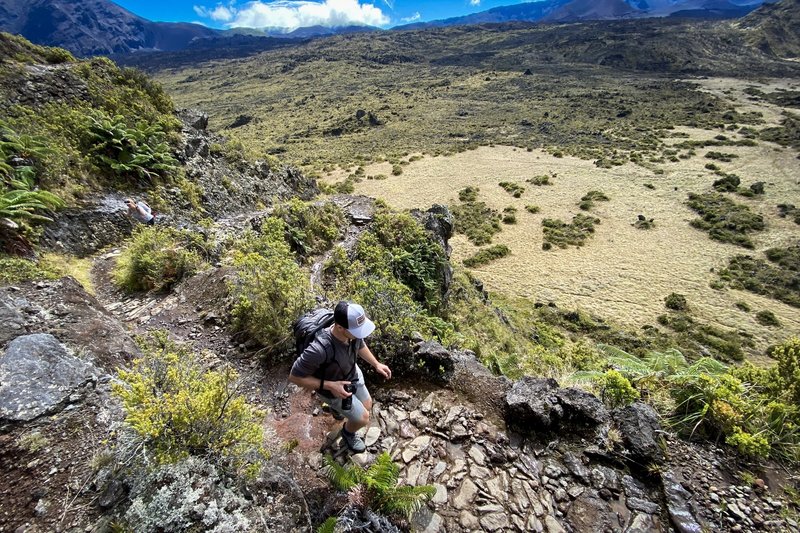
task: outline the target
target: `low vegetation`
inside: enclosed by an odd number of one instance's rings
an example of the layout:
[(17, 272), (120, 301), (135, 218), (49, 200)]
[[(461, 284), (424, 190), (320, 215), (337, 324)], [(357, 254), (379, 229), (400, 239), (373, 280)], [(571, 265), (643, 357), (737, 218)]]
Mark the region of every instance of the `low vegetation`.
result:
[(291, 334), (290, 324), (311, 307), (313, 302), (310, 292), (308, 277), (301, 269), (285, 238), (286, 228), (283, 219), (271, 217), (265, 220), (258, 232), (247, 232), (238, 240), (227, 245), (231, 249), (228, 260), (235, 271), (235, 276), (229, 283), (230, 294), (234, 303), (232, 314), (234, 327), (245, 332), (263, 346), (265, 355), (275, 355), (288, 346)]
[(800, 211), (797, 207), (792, 204), (780, 204), (776, 207), (778, 208), (779, 216), (782, 218), (789, 218), (793, 219), (795, 223), (800, 225)]
[(543, 249), (548, 250), (555, 246), (562, 248), (566, 248), (570, 245), (579, 247), (584, 245), (587, 238), (589, 238), (595, 231), (594, 226), (600, 223), (600, 219), (583, 214), (579, 214), (574, 216), (572, 221), (568, 224), (558, 219), (546, 219), (542, 220), (544, 238)]
[(227, 366), (213, 370), (205, 368), (189, 347), (170, 342), (165, 331), (140, 341), (144, 356), (134, 362), (131, 369), (119, 372), (120, 381), (113, 386), (114, 393), (119, 397), (126, 412), (125, 422), (144, 444), (146, 451), (160, 464), (177, 462), (189, 456), (210, 458), (230, 473), (254, 475), (258, 470), (265, 455), (261, 423), (262, 414), (248, 404), (238, 387), (237, 373)]
[(499, 186), (515, 198), (520, 198), (525, 191), (524, 187), (518, 184), (513, 182), (504, 181), (499, 183)]
[(204, 265), (204, 258), (202, 252), (207, 247), (203, 237), (197, 233), (165, 226), (140, 226), (135, 231), (119, 257), (113, 272), (114, 283), (119, 287), (129, 292), (146, 291), (165, 292), (186, 277), (198, 272)]
[(511, 251), (506, 245), (499, 244), (480, 250), (472, 256), (464, 260), (464, 264), (466, 267), (473, 268), (485, 265), (497, 259), (510, 255)]
[(579, 208), (586, 211), (591, 210), (594, 206), (594, 202), (601, 201), (608, 201), (611, 199), (601, 191), (596, 190), (592, 190), (582, 197), (579, 204)]
[(316, 203), (307, 203), (297, 199), (293, 199), (275, 208), (273, 215), (283, 220), (286, 228), (285, 236), (293, 251), (303, 257), (307, 257), (321, 253), (331, 248), (332, 244), (340, 238), (342, 229), (345, 223), (345, 216), (341, 209), (332, 202)]
[(555, 173), (545, 174), (536, 176), (525, 181), (531, 184), (537, 186), (543, 186), (552, 184), (551, 180), (557, 176)]
[[(627, 380), (635, 391), (648, 391), (648, 400), (664, 415), (674, 428), (689, 438), (705, 437), (712, 440), (723, 439), (742, 454), (756, 458), (771, 457), (793, 463), (800, 461), (800, 410), (797, 403), (800, 384), (800, 339), (791, 339), (773, 349), (772, 354), (778, 365), (767, 368), (757, 368), (750, 364), (739, 367), (729, 367), (705, 356), (691, 363), (678, 351), (651, 352), (641, 358), (608, 346), (601, 346), (605, 359), (605, 364)], [(634, 397), (617, 375), (609, 377), (596, 371), (576, 374), (579, 379), (598, 380), (603, 383), (613, 380), (613, 390), (624, 402)]]
[(800, 270), (800, 243), (783, 248), (779, 247), (768, 249), (765, 253), (767, 261), (747, 255), (737, 255), (730, 259), (727, 267), (719, 271), (720, 280), (732, 288), (769, 296), (794, 307), (800, 307), (800, 288), (797, 281)]
[[(341, 466), (329, 455), (325, 457), (326, 472), (336, 490), (347, 493), (349, 505), (357, 507), (362, 510), (372, 510), (395, 520), (409, 518), (435, 495), (436, 489), (431, 485), (399, 485), (399, 469), (387, 452), (382, 452), (369, 467), (365, 469), (355, 464)], [(336, 531), (337, 517), (330, 517), (319, 530), (321, 531)]]
[[(501, 224), (502, 216), (496, 211), (487, 206), (484, 202), (474, 200), (470, 201), (462, 201), (462, 203), (451, 207), (451, 210), (455, 219), (455, 231), (464, 234), (471, 242), (477, 246), (489, 244), (495, 234), (501, 231)], [(463, 196), (467, 198), (472, 198), (474, 194), (470, 193)]]
[(691, 226), (708, 232), (710, 238), (723, 242), (735, 244), (747, 248), (755, 247), (749, 236), (750, 233), (764, 230), (766, 226), (762, 215), (752, 212), (748, 206), (736, 203), (719, 193), (710, 193), (698, 194), (690, 193), (687, 205), (700, 214), (702, 218), (696, 219), (691, 222)]

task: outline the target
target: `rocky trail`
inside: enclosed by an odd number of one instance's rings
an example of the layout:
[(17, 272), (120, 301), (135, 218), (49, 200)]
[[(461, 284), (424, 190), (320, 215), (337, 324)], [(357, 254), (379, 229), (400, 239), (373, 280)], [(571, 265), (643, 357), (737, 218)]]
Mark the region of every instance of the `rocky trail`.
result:
[[(118, 252), (113, 250), (96, 257), (92, 272), (96, 299), (70, 279), (8, 287), (1, 292), (3, 341), (12, 341), (0, 363), (0, 373), (9, 374), (11, 364), (28, 365), (33, 369), (25, 382), (3, 382), (0, 403), (7, 443), (0, 460), (11, 481), (2, 491), (5, 515), (0, 520), (0, 531), (108, 531), (108, 521), (97, 517), (120, 496), (98, 481), (89, 466), (122, 414), (108, 392), (112, 373), (138, 353), (130, 336), (164, 328), (177, 340), (192, 342), (197, 350), (206, 350), (211, 366), (227, 361), (239, 370), (248, 399), (268, 411), (265, 423), (279, 490), (289, 496), (272, 500), (273, 528), (308, 529), (348, 503), (332, 491), (323, 471), (325, 452), (366, 467), (385, 450), (400, 467), (402, 484), (433, 484), (437, 493), (409, 524), (415, 531), (548, 531), (782, 531), (798, 530), (777, 490), (790, 479), (778, 469), (758, 470), (755, 485), (738, 482), (737, 460), (713, 445), (688, 444), (662, 430), (654, 410), (641, 403), (609, 412), (596, 397), (579, 390), (559, 388), (553, 380), (527, 378), (514, 383), (489, 373), (470, 352), (451, 351), (431, 342), (418, 342), (415, 356), (447, 369), (436, 383), (418, 376), (387, 383), (369, 383), (375, 400), (370, 426), (364, 432), (368, 452), (350, 456), (338, 441), (339, 423), (321, 409), (310, 393), (287, 383), (288, 363), (268, 364), (254, 355), (255, 346), (240, 341), (226, 329), (223, 300), (226, 268), (217, 266), (182, 283), (169, 295), (122, 295), (110, 282), (110, 271)], [(62, 347), (35, 363), (30, 361), (43, 351), (25, 351), (20, 360), (8, 358), (16, 343)], [(34, 459), (20, 444), (37, 432), (46, 442), (48, 460)], [(13, 391), (25, 389), (43, 404), (33, 413), (27, 401), (11, 401)], [(46, 399), (33, 385), (60, 391)], [(361, 216), (351, 218), (355, 228), (364, 223)], [(4, 502), (12, 502), (16, 511), (10, 515)], [(15, 487), (14, 478), (27, 481)]]

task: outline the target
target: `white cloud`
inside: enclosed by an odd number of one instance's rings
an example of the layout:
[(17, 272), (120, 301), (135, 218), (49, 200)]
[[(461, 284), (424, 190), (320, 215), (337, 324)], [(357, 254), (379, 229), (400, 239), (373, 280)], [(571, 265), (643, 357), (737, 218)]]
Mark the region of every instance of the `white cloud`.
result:
[(215, 8), (208, 8), (201, 6), (193, 6), (194, 10), (199, 16), (209, 18), (218, 22), (227, 22), (233, 19), (234, 15), (234, 10), (233, 6), (227, 7), (219, 3)]
[(481, 0), (470, 0), (470, 5), (475, 6), (479, 6), (481, 2)]
[[(266, 2), (258, 0), (244, 4), (240, 9), (232, 2), (226, 5), (218, 4), (214, 9), (195, 5), (195, 11), (200, 15), (216, 21), (224, 22), (227, 27), (274, 28), (285, 28), (290, 31), (297, 28), (318, 25), (330, 27), (336, 26), (357, 25), (385, 26), (390, 22), (389, 17), (378, 7), (371, 3), (363, 3), (358, 0), (324, 0), (320, 1), (302, 0), (278, 0)], [(383, 0), (387, 5), (391, 5), (389, 1)]]
[(416, 21), (420, 19), (421, 19), (421, 15), (419, 12), (415, 12), (414, 14), (408, 17), (405, 17), (401, 19), (401, 21), (407, 23)]

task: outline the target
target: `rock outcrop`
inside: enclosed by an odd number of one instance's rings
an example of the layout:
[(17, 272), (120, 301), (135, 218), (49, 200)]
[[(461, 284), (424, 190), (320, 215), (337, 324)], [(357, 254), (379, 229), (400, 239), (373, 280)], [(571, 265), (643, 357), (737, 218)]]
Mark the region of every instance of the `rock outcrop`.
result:
[(0, 420), (15, 422), (26, 422), (43, 415), (52, 413), (67, 402), (76, 402), (82, 397), (81, 389), (97, 380), (98, 372), (94, 366), (72, 355), (54, 336), (47, 334), (31, 334), (17, 337), (9, 343), (4, 354), (0, 359)]

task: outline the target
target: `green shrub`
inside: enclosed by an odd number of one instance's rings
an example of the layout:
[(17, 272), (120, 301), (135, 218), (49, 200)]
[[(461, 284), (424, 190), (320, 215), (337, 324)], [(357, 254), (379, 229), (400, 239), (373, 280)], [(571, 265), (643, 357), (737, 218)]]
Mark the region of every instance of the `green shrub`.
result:
[(752, 457), (764, 459), (768, 458), (771, 450), (768, 440), (763, 435), (755, 435), (745, 432), (740, 427), (736, 426), (733, 429), (733, 433), (726, 438), (726, 444), (736, 447), (738, 451), (744, 455)]
[(590, 210), (594, 205), (594, 201), (610, 201), (609, 197), (602, 192), (596, 190), (592, 190), (582, 197), (578, 207), (583, 210)]
[(731, 162), (733, 159), (738, 158), (738, 155), (729, 153), (725, 153), (714, 151), (710, 151), (705, 154), (706, 158), (719, 161), (726, 162)]
[(531, 184), (537, 186), (551, 185), (552, 184), (550, 180), (556, 177), (556, 173), (552, 173), (549, 175), (542, 175), (536, 176), (532, 178), (527, 179), (526, 181)]
[(695, 194), (691, 192), (687, 205), (703, 217), (690, 222), (692, 226), (708, 232), (710, 237), (715, 240), (732, 243), (748, 248), (753, 248), (753, 243), (746, 234), (765, 229), (765, 224), (762, 215), (754, 213), (747, 206), (736, 203), (718, 193)]
[(141, 226), (136, 229), (120, 255), (113, 272), (113, 280), (116, 285), (130, 292), (141, 291), (168, 291), (172, 286), (186, 277), (195, 274), (203, 265), (203, 261), (198, 251), (202, 248), (199, 236), (186, 231), (164, 226)]
[(393, 176), (398, 176), (402, 174), (403, 170), (402, 166), (398, 164), (394, 164), (392, 167), (392, 171), (391, 172)]
[(792, 204), (778, 204), (777, 206), (780, 218), (784, 218), (788, 217), (793, 218), (796, 224), (800, 224), (800, 209), (798, 209)]
[(524, 192), (525, 188), (514, 182), (503, 181), (499, 183), (499, 186), (514, 197), (519, 199)]
[(232, 254), (232, 264), (236, 274), (234, 280), (230, 282), (229, 289), (234, 302), (232, 314), (235, 326), (244, 331), (266, 348), (266, 354), (274, 354), (287, 346), (291, 336), (290, 324), (313, 305), (308, 277), (299, 267), (284, 237), (285, 226), (282, 220), (271, 217), (263, 223), (260, 234), (246, 234), (242, 241), (238, 242)]
[(17, 257), (0, 256), (0, 285), (5, 285), (29, 280), (48, 279), (56, 279), (63, 274), (59, 271), (37, 262)]
[(719, 271), (720, 280), (728, 283), (732, 288), (749, 291), (758, 294), (766, 295), (795, 307), (800, 307), (800, 287), (797, 282), (797, 278), (800, 272), (800, 243), (783, 248), (778, 247), (769, 249), (765, 252), (769, 262), (749, 256), (737, 255), (730, 259), (727, 267)]
[(502, 222), (509, 225), (516, 224), (517, 220), (516, 217), (517, 209), (511, 206), (507, 206), (509, 207), (504, 208), (502, 216)]
[(636, 401), (640, 396), (639, 392), (634, 389), (629, 380), (616, 370), (610, 369), (603, 374), (596, 380), (595, 384), (599, 391), (602, 400), (612, 408), (622, 407)]
[(469, 186), (459, 191), (459, 200), (466, 203), (475, 202), (477, 201), (478, 194), (480, 189), (477, 187)]
[(536, 214), (540, 212), (540, 207), (535, 205), (526, 205), (525, 207), (526, 211), (527, 211), (532, 214)]
[(304, 257), (321, 253), (329, 249), (340, 236), (345, 223), (345, 215), (337, 205), (331, 202), (316, 204), (306, 203), (296, 198), (275, 208), (273, 215), (285, 221), (286, 227), (285, 236), (294, 251)]
[(453, 213), (455, 221), (455, 231), (464, 234), (474, 245), (479, 246), (491, 243), (492, 237), (501, 230), (500, 222), (501, 218), (497, 211), (490, 208), (483, 202), (468, 202), (455, 206), (451, 206), (451, 212)]
[(786, 393), (791, 402), (795, 405), (800, 405), (800, 338), (796, 337), (792, 337), (783, 343), (775, 347), (770, 350), (770, 356), (777, 360), (777, 369), (781, 383), (781, 387)]
[(472, 256), (464, 260), (464, 264), (466, 267), (473, 268), (487, 264), (497, 259), (510, 255), (511, 251), (506, 245), (500, 244), (501, 245), (496, 245), (480, 250)]
[(680, 311), (684, 311), (688, 308), (686, 298), (683, 294), (672, 293), (665, 298), (665, 306), (669, 309)]
[(755, 318), (758, 323), (764, 326), (773, 327), (780, 327), (781, 323), (777, 317), (772, 311), (767, 310), (763, 310), (756, 313)]
[(131, 370), (122, 370), (119, 374), (120, 382), (113, 385), (113, 391), (121, 400), (126, 413), (125, 423), (132, 428), (160, 464), (176, 462), (190, 455), (210, 458), (217, 464), (232, 472), (254, 474), (259, 470), (261, 460), (265, 458), (261, 420), (264, 415), (248, 404), (238, 388), (236, 372), (228, 366), (215, 370), (205, 369), (196, 356), (186, 347), (171, 343), (164, 331), (142, 342), (144, 357), (135, 361)]
[(720, 192), (733, 192), (737, 191), (739, 186), (741, 182), (740, 178), (734, 174), (726, 174), (721, 179), (714, 181), (713, 186), (714, 189)]
[(542, 221), (545, 244), (551, 245), (555, 245), (561, 248), (565, 248), (569, 245), (573, 245), (579, 247), (583, 245), (588, 237), (595, 232), (594, 226), (600, 223), (600, 219), (581, 214), (574, 216), (571, 223), (567, 224), (558, 219), (545, 219)]

